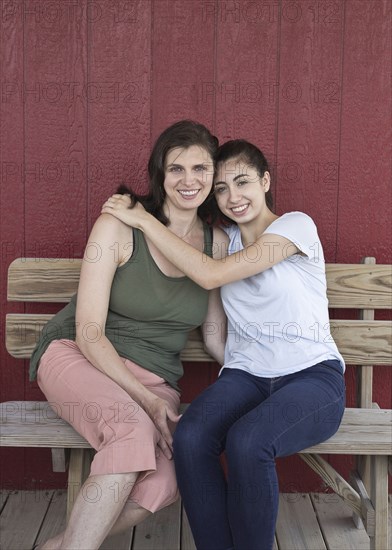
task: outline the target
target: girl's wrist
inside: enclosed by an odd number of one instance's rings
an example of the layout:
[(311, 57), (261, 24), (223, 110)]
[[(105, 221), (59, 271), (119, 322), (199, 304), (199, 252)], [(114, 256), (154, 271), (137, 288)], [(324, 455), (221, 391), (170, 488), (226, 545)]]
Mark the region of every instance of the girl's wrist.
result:
[(153, 215), (147, 212), (143, 212), (138, 223), (138, 229), (142, 231), (144, 233), (148, 233), (151, 227), (156, 220)]

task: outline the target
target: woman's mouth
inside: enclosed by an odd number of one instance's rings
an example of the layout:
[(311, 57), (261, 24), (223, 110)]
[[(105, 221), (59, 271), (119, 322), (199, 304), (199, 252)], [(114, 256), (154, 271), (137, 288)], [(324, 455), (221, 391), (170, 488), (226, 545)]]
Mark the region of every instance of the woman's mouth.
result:
[(192, 199), (196, 197), (200, 190), (201, 189), (196, 189), (194, 190), (180, 190), (178, 191), (182, 197), (183, 198), (187, 200), (188, 200)]

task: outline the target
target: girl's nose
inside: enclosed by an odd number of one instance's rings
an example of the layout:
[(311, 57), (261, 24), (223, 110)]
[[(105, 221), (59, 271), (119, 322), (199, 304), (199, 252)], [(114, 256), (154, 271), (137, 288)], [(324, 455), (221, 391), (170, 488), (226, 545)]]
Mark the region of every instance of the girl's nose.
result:
[(234, 203), (238, 203), (241, 200), (242, 196), (241, 192), (236, 188), (233, 188), (229, 190), (229, 201), (234, 204)]

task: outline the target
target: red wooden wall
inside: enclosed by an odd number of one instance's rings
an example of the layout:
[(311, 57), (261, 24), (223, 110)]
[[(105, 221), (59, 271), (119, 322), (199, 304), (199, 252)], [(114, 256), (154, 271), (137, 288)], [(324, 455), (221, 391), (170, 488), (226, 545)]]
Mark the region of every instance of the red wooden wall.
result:
[[(4, 311), (21, 311), (24, 306), (6, 306), (6, 274), (9, 263), (17, 256), (82, 256), (84, 242), (105, 198), (125, 179), (140, 191), (146, 187), (146, 164), (153, 139), (169, 124), (181, 118), (192, 118), (207, 124), (221, 140), (242, 136), (260, 145), (274, 167), (274, 190), (277, 212), (302, 209), (316, 219), (328, 262), (358, 262), (363, 255), (375, 255), (379, 263), (392, 262), (387, 231), (391, 228), (390, 101), (391, 10), (389, 0), (94, 0), (3, 0), (1, 8), (1, 307), (1, 400), (43, 398), (36, 384), (28, 383), (26, 365), (10, 357), (4, 349)], [(64, 476), (51, 473), (49, 450), (2, 449), (1, 483), (3, 488), (59, 487), (64, 483)], [(297, 456), (279, 462), (281, 490), (323, 490), (319, 482)], [(189, 400), (216, 377), (216, 365), (189, 365), (183, 382), (184, 400)], [(392, 407), (391, 371), (385, 367), (376, 379), (376, 397), (381, 406)], [(348, 402), (353, 402), (354, 370), (347, 370)], [(330, 457), (344, 474), (349, 470), (349, 459)], [(25, 310), (36, 311), (34, 304)]]

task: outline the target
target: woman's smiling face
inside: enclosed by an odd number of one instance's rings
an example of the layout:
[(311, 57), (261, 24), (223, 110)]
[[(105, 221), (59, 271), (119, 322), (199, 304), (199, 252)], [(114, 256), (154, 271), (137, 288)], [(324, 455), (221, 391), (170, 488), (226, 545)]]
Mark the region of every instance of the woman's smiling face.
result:
[(207, 198), (212, 188), (213, 172), (213, 162), (208, 152), (201, 146), (193, 145), (188, 148), (175, 148), (169, 151), (166, 158), (165, 167), (165, 178), (163, 186), (166, 193), (165, 204), (168, 206), (173, 206), (181, 210), (198, 208)]
[(229, 159), (223, 162), (218, 165), (214, 180), (214, 190), (217, 203), (222, 213), (235, 222), (239, 224), (251, 222), (257, 218), (266, 209), (265, 194), (270, 186), (270, 174), (267, 172), (261, 177), (256, 169), (242, 160), (238, 159)]

